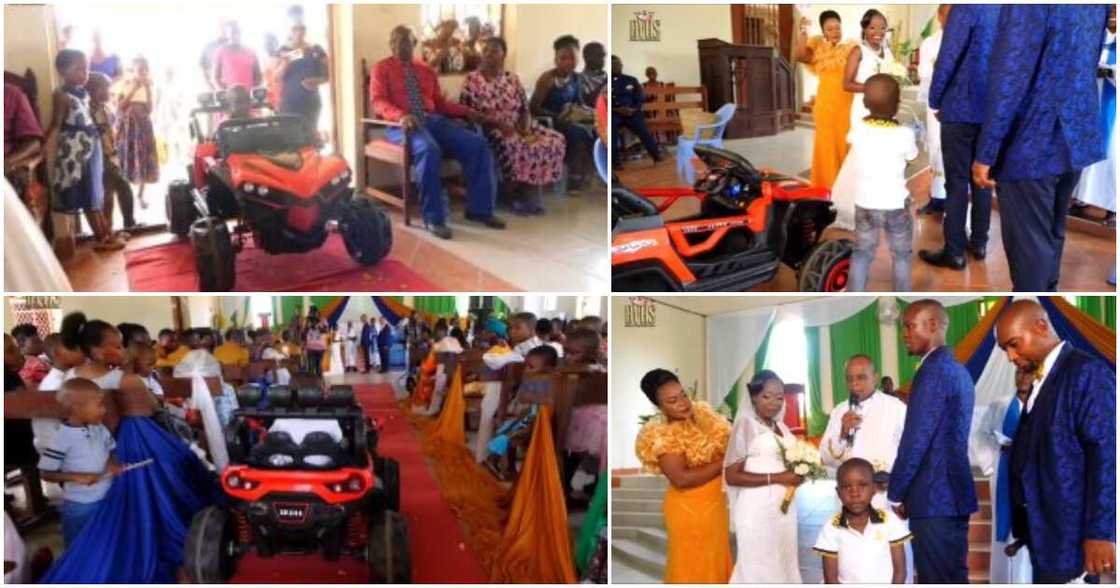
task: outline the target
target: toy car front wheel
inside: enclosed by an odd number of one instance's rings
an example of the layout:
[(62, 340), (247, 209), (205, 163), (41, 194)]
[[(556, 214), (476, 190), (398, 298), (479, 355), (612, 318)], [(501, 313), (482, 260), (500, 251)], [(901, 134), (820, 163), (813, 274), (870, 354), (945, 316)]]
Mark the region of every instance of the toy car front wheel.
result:
[(191, 184), (186, 181), (174, 181), (169, 185), (166, 197), (165, 208), (170, 231), (179, 237), (187, 237), (194, 222), (198, 219), (199, 215), (194, 203), (194, 198)]
[(812, 249), (798, 272), (798, 287), (800, 291), (813, 292), (838, 292), (846, 290), (848, 283), (848, 275), (850, 267), (850, 260), (854, 246), (852, 241), (847, 239), (836, 239), (821, 243)]
[(399, 462), (394, 459), (378, 457), (374, 460), (375, 474), (382, 483), (385, 500), (385, 505), (388, 509), (396, 512), (400, 512), (400, 485)]
[(390, 222), (387, 216), (375, 202), (364, 197), (355, 196), (351, 200), (341, 219), (340, 228), (348, 252), (353, 259), (363, 265), (372, 265), (384, 258), (390, 251), (392, 244), (392, 234)]
[(407, 527), (404, 517), (399, 513), (387, 509), (372, 518), (369, 530), (369, 540), (367, 546), (367, 559), (369, 567), (371, 583), (409, 583), (411, 579), (411, 561)]
[(211, 506), (204, 509), (194, 516), (186, 539), (184, 564), (187, 572), (195, 583), (225, 583), (233, 576), (236, 560), (236, 540), (233, 522), (227, 511), (221, 508)]
[(190, 234), (195, 255), (196, 267), (199, 280), (199, 288), (200, 292), (229, 291), (233, 289), (235, 281), (235, 253), (228, 228), (224, 222), (214, 217), (208, 217), (194, 222), (190, 230)]

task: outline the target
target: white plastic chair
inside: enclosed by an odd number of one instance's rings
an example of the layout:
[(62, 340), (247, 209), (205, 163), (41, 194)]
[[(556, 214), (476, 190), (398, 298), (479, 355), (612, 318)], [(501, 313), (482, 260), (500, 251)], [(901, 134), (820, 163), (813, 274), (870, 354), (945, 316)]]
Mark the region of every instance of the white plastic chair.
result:
[[(728, 103), (716, 110), (717, 120), (714, 124), (696, 126), (692, 138), (679, 137), (676, 150), (677, 168), (677, 176), (685, 178), (689, 187), (695, 183), (695, 170), (691, 161), (694, 155), (694, 149), (696, 145), (706, 145), (723, 148), (723, 135), (736, 109), (735, 104)], [(702, 134), (709, 130), (713, 131), (711, 138), (701, 138)]]

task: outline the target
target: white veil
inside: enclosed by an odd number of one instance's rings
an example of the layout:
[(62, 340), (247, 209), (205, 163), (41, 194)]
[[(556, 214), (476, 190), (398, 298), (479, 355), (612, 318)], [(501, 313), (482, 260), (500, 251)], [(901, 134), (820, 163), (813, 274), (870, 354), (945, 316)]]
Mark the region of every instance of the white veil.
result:
[[(756, 437), (771, 431), (762, 421), (758, 415), (749, 394), (743, 395), (748, 390), (745, 383), (740, 389), (740, 400), (724, 460), (724, 469), (735, 463), (746, 459), (751, 444)], [(736, 517), (734, 511), (736, 505), (740, 487), (728, 484), (724, 474), (723, 484), (729, 500), (732, 519)], [(782, 407), (774, 418), (783, 436), (791, 434), (789, 429), (784, 423), (785, 406), (784, 401)]]
[(221, 365), (211, 354), (201, 350), (196, 350), (187, 354), (173, 369), (174, 377), (190, 377), (192, 381), (192, 390), (191, 403), (200, 413), (212, 462), (220, 473), (229, 463), (228, 452), (216, 405), (204, 378), (209, 377), (221, 378)]

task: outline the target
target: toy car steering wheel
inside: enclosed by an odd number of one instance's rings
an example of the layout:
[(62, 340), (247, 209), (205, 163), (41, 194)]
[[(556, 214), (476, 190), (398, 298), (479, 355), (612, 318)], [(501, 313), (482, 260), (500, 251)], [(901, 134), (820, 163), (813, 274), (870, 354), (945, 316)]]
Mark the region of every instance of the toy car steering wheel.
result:
[(704, 146), (696, 147), (696, 153), (710, 170), (707, 175), (696, 183), (694, 188), (727, 208), (745, 208), (749, 202), (761, 194), (761, 185), (763, 177), (751, 163), (740, 155), (725, 150)]

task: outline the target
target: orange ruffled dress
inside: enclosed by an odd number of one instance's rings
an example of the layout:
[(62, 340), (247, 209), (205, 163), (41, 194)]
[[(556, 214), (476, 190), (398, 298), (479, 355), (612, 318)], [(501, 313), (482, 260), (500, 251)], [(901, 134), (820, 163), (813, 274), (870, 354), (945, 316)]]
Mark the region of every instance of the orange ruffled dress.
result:
[(813, 54), (813, 61), (810, 68), (818, 77), (819, 83), (813, 110), (815, 133), (811, 180), (812, 185), (831, 188), (847, 153), (848, 145), (846, 140), (850, 125), (850, 117), (853, 94), (843, 90), (843, 77), (849, 53), (855, 44), (851, 42), (830, 43), (820, 36), (815, 36), (806, 43)]
[[(722, 476), (718, 476), (703, 485), (688, 489), (680, 489), (670, 486), (665, 495), (663, 510), (668, 538), (668, 551), (664, 583), (728, 583), (733, 567), (729, 543), (729, 514), (722, 485)], [(668, 423), (659, 415), (642, 427), (636, 441), (636, 453), (645, 470), (654, 473), (661, 473), (657, 460), (663, 454), (682, 454), (691, 468), (722, 460), (728, 444), (730, 423), (705, 403), (695, 402), (691, 420)]]

